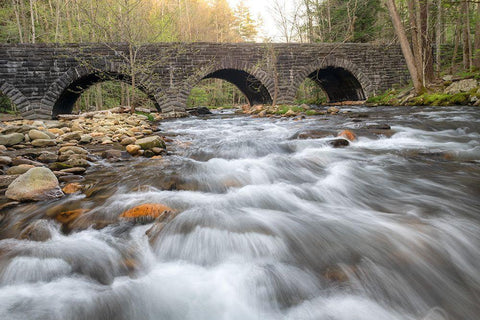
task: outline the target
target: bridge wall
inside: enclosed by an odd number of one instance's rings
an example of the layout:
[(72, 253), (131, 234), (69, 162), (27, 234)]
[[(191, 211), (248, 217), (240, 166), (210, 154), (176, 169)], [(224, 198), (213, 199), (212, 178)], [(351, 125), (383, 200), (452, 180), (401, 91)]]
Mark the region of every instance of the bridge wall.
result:
[[(185, 43), (160, 43), (140, 47), (137, 51), (137, 63), (135, 69), (137, 86), (152, 98), (163, 112), (184, 112), (188, 95), (193, 87), (204, 78), (221, 69), (231, 69), (243, 71), (263, 86), (264, 93), (268, 91), (272, 99), (276, 94), (277, 103), (292, 103), (298, 88), (302, 82), (316, 71), (330, 67), (345, 69), (357, 79), (366, 97), (390, 88), (394, 85), (408, 81), (408, 72), (400, 48), (396, 46), (380, 46), (368, 44), (251, 44)], [(126, 81), (130, 80), (130, 71), (127, 46), (120, 44), (72, 44), (66, 45), (40, 44), (10, 45), (4, 44), (0, 46), (0, 90), (16, 104), (23, 116), (30, 118), (51, 118), (54, 108), (62, 112), (59, 98), (75, 84), (86, 87), (91, 84), (91, 76), (95, 74), (98, 81), (106, 80), (113, 77)]]

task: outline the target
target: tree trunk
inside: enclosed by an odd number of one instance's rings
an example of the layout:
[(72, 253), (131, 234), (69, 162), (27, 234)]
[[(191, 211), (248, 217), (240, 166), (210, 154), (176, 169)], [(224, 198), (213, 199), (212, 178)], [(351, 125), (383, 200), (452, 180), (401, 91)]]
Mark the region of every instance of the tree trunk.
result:
[(103, 109), (103, 104), (102, 89), (102, 85), (103, 84), (99, 83), (96, 85), (95, 100), (96, 106), (96, 110), (98, 111)]
[(414, 85), (415, 90), (417, 94), (421, 92), (424, 88), (422, 84), (419, 80), (418, 73), (417, 69), (415, 65), (415, 61), (406, 36), (405, 31), (400, 19), (394, 0), (387, 0), (387, 5), (392, 21), (395, 31), (399, 39), (403, 55), (404, 55), (408, 69)]
[(462, 2), (463, 30), (463, 66), (466, 72), (471, 70), (471, 48), (470, 33), (469, 4), (467, 0), (463, 0)]
[(451, 64), (450, 69), (450, 73), (453, 73), (457, 57), (460, 39), (461, 29), (459, 26), (459, 25), (461, 22), (461, 15), (459, 15), (458, 18), (458, 22), (455, 26), (455, 33), (454, 46), (454, 50), (452, 56)]
[(480, 3), (477, 3), (477, 17), (475, 27), (475, 33), (474, 54), (474, 59), (473, 63), (476, 70), (480, 70)]
[(19, 8), (17, 6), (17, 0), (12, 0), (12, 2), (15, 14), (17, 25), (19, 36), (20, 43), (24, 43), (23, 38), (22, 28), (20, 20)]
[(36, 36), (35, 27), (35, 15), (33, 1), (35, 0), (31, 0), (29, 1), (30, 5), (30, 9), (31, 25), (32, 36), (31, 41), (33, 43), (35, 43)]
[(422, 44), (420, 32), (418, 14), (417, 16), (418, 10), (415, 0), (408, 0), (407, 2), (409, 15), (409, 19), (411, 34), (413, 54), (415, 64), (417, 72), (418, 81), (419, 81), (424, 85), (422, 53)]
[(424, 84), (431, 83), (434, 77), (433, 66), (433, 56), (432, 52), (431, 43), (428, 27), (429, 16), (428, 15), (428, 6), (429, 8), (428, 0), (420, 0), (420, 32), (421, 38), (422, 56), (422, 60), (423, 74), (424, 78), (422, 79)]
[(443, 12), (442, 4), (442, 0), (437, 0), (437, 19), (435, 29), (435, 44), (436, 70), (437, 76), (440, 76), (441, 66), (441, 56), (442, 34), (442, 10)]

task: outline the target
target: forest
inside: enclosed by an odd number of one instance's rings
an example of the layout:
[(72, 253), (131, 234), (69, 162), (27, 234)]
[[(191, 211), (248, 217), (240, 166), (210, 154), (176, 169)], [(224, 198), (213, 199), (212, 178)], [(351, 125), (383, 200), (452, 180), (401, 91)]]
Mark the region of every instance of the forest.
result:
[[(292, 0), (275, 0), (271, 2), (269, 13), (275, 20), (278, 37), (270, 38), (262, 34), (262, 19), (254, 15), (243, 0), (232, 8), (226, 0), (9, 0), (0, 2), (0, 43), (30, 43), (123, 42), (134, 46), (156, 42), (195, 42), (200, 41), (227, 42), (365, 42), (386, 45), (401, 43), (415, 90), (421, 92), (443, 74), (470, 73), (480, 69), (480, 3), (476, 1), (462, 0), (457, 1), (433, 0)], [(148, 104), (148, 99), (139, 92), (133, 92), (127, 84), (111, 81), (93, 85), (77, 103), (79, 109), (86, 109), (91, 106), (101, 109), (121, 104), (129, 104), (132, 95), (136, 98), (131, 103), (141, 105)], [(223, 106), (244, 103), (245, 99), (234, 86), (221, 80), (209, 79), (201, 82), (191, 93), (189, 105)], [(298, 102), (317, 103), (324, 99), (323, 92), (308, 80), (298, 92)], [(0, 106), (5, 110), (12, 108), (3, 97)]]

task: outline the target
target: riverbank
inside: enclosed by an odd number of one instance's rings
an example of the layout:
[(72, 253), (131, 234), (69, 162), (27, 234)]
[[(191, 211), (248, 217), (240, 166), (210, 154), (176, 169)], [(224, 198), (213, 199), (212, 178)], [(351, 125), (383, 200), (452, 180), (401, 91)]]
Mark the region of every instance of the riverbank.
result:
[(480, 91), (479, 74), (474, 75), (460, 76), (446, 75), (434, 83), (420, 95), (416, 95), (411, 87), (399, 89), (393, 89), (378, 95), (369, 98), (365, 103), (369, 106), (452, 106), (461, 105), (480, 106)]

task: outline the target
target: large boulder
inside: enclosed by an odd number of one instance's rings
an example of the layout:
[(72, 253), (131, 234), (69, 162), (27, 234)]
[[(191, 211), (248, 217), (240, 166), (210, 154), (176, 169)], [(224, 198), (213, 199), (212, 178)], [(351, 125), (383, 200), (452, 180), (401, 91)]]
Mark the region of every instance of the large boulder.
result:
[(463, 92), (467, 92), (477, 87), (477, 80), (473, 79), (465, 79), (463, 80), (457, 81), (452, 83), (451, 85), (446, 88), (445, 93), (450, 94), (455, 94)]
[(9, 133), (11, 134), (0, 135), (0, 145), (8, 146), (12, 146), (20, 143), (24, 141), (25, 137), (24, 134), (20, 133)]
[(14, 180), (9, 186), (5, 194), (7, 198), (20, 201), (38, 201), (58, 198), (64, 195), (61, 189), (60, 189), (58, 180), (51, 170), (41, 167), (37, 167), (31, 169)]
[(159, 136), (149, 136), (151, 137), (147, 137), (140, 139), (137, 140), (136, 143), (138, 145), (144, 150), (151, 149), (155, 147), (166, 148), (165, 143)]

